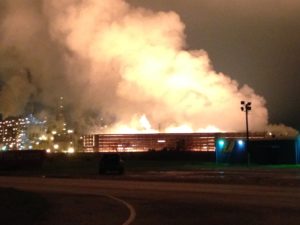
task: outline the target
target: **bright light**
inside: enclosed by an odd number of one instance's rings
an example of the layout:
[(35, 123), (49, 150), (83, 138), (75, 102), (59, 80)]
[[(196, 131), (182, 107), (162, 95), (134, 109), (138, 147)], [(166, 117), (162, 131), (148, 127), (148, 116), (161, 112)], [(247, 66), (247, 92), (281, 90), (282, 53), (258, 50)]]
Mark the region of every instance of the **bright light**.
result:
[(66, 133), (70, 134), (74, 133), (74, 131), (70, 129), (66, 131), (68, 132)]
[(57, 131), (53, 130), (52, 133), (53, 135), (57, 134)]
[(144, 115), (143, 114), (139, 121), (143, 128), (143, 129), (147, 130), (151, 130), (151, 125), (146, 116)]
[(193, 132), (193, 131), (192, 127), (186, 124), (183, 124), (183, 125), (175, 127), (175, 126), (172, 127), (171, 125), (170, 127), (166, 128), (166, 133), (189, 133)]
[(41, 135), (39, 138), (39, 140), (47, 140), (47, 137), (45, 135)]
[(67, 152), (71, 154), (75, 152), (75, 149), (73, 147), (69, 147)]
[(167, 141), (163, 140), (159, 140), (156, 142), (161, 143), (165, 143)]
[(239, 147), (243, 147), (245, 144), (243, 140), (238, 140), (237, 142)]
[(221, 140), (218, 140), (218, 144), (220, 148), (223, 148), (225, 144), (225, 141), (223, 139), (219, 139)]
[(51, 151), (52, 150), (48, 149), (47, 148), (46, 153), (51, 153)]
[(58, 144), (55, 144), (53, 145), (54, 149), (57, 149), (55, 150), (59, 149), (59, 145)]
[(197, 131), (198, 132), (213, 133), (222, 132), (220, 129), (212, 125), (207, 126), (206, 128), (202, 128)]

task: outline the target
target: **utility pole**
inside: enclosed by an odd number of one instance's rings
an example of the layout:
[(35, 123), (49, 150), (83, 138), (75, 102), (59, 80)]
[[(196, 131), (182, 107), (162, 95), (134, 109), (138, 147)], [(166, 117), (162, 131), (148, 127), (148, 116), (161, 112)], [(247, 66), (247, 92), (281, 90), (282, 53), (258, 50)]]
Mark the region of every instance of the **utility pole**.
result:
[(241, 111), (244, 111), (245, 112), (246, 122), (246, 144), (245, 148), (247, 153), (247, 157), (248, 165), (250, 165), (250, 161), (249, 144), (249, 134), (248, 117), (248, 112), (251, 111), (252, 107), (251, 109), (251, 102), (249, 102), (241, 101)]

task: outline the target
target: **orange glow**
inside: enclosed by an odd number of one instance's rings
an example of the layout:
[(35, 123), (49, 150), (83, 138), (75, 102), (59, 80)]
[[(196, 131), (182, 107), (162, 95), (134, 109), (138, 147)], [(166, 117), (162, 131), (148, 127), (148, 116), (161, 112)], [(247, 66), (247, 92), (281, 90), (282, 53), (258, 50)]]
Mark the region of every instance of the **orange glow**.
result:
[(220, 129), (215, 126), (211, 125), (207, 126), (207, 127), (196, 130), (193, 129), (189, 124), (185, 124), (178, 126), (176, 126), (172, 125), (165, 128), (164, 130), (152, 129), (150, 122), (144, 114), (140, 118), (136, 116), (134, 118), (128, 125), (123, 124), (119, 124), (111, 129), (106, 130), (104, 133), (126, 134), (131, 134), (146, 133), (144, 134), (151, 133), (191, 133), (195, 132), (210, 133), (222, 132)]

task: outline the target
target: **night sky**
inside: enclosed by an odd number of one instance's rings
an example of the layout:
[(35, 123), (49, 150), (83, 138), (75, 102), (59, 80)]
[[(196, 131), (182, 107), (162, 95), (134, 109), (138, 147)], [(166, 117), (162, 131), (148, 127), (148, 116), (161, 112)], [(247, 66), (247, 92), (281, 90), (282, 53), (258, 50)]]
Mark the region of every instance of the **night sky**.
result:
[(300, 129), (300, 110), (298, 106), (300, 99), (299, 95), (300, 71), (300, 1), (294, 0), (257, 0), (251, 1), (229, 0), (129, 0), (127, 1), (137, 6), (141, 6), (155, 10), (174, 11), (178, 13), (183, 21), (186, 25), (186, 40), (188, 49), (203, 49), (207, 51), (214, 67), (217, 72), (223, 72), (239, 82), (241, 84), (247, 84), (255, 89), (256, 93), (262, 96), (266, 99), (269, 112), (269, 119), (270, 123), (280, 123)]

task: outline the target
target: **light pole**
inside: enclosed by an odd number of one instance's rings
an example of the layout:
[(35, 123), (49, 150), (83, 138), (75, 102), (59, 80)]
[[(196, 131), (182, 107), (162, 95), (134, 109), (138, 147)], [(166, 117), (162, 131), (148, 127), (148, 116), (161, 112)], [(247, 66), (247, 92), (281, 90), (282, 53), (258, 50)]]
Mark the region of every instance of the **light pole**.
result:
[(248, 166), (250, 164), (250, 160), (249, 147), (248, 149), (249, 143), (249, 134), (248, 117), (248, 111), (251, 111), (251, 102), (249, 102), (241, 101), (241, 111), (244, 111), (245, 112), (246, 120), (246, 144), (245, 148), (247, 153)]

